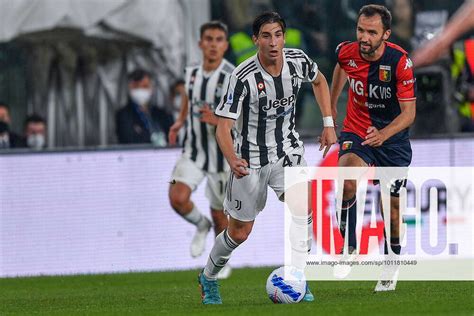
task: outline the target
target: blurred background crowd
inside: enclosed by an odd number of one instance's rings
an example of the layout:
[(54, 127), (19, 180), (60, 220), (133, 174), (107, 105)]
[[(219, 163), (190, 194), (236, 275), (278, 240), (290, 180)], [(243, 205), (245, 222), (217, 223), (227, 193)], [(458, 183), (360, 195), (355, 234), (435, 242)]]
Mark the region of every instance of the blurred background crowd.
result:
[[(0, 149), (15, 149), (19, 148), (42, 149), (106, 147), (122, 144), (149, 144), (160, 147), (167, 146), (167, 133), (179, 111), (180, 100), (184, 91), (183, 71), (185, 66), (200, 61), (197, 45), (200, 24), (212, 19), (219, 19), (229, 26), (229, 49), (225, 57), (236, 65), (256, 52), (251, 36), (251, 23), (256, 15), (265, 10), (275, 10), (285, 18), (287, 23), (286, 46), (304, 49), (318, 64), (320, 69), (329, 79), (336, 60), (334, 50), (339, 43), (346, 40), (355, 40), (355, 26), (359, 7), (369, 3), (384, 4), (391, 10), (393, 17), (391, 41), (401, 46), (410, 53), (441, 32), (452, 15), (463, 4), (464, 0), (352, 0), (177, 0), (111, 0), (107, 1), (51, 0), (0, 0), (0, 10), (4, 19), (0, 22)], [(474, 33), (472, 29), (456, 41), (442, 58), (427, 66), (417, 68), (417, 121), (411, 129), (412, 137), (426, 138), (437, 137), (472, 137), (474, 130)], [(304, 137), (314, 137), (321, 129), (322, 121), (308, 85), (299, 98), (297, 109), (297, 124)], [(338, 105), (340, 113), (345, 113), (345, 96)]]

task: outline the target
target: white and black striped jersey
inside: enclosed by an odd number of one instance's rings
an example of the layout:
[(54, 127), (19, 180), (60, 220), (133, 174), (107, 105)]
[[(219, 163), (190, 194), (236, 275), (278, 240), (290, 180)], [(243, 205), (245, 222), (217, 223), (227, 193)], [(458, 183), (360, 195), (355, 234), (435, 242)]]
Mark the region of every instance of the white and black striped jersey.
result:
[(204, 104), (208, 104), (212, 110), (220, 103), (224, 89), (228, 84), (229, 78), (232, 72), (235, 68), (231, 63), (224, 59), (216, 70), (209, 74), (205, 74), (201, 65), (186, 68), (185, 75), (185, 84), (189, 102), (187, 124), (184, 142), (183, 154), (195, 162), (203, 171), (212, 172), (220, 172), (230, 170), (216, 141), (215, 134), (216, 127), (206, 123), (200, 122), (200, 109)]
[(297, 95), (302, 82), (311, 82), (315, 80), (318, 74), (318, 66), (304, 52), (298, 49), (283, 49), (283, 66), (280, 76), (274, 77), (267, 73), (261, 65), (256, 55), (248, 59), (233, 71), (225, 96), (215, 111), (216, 115), (236, 120), (235, 127), (237, 134), (234, 144), (237, 155), (246, 160), (251, 168), (258, 168), (285, 156), (295, 148), (302, 146), (299, 135), (295, 130), (295, 107)]

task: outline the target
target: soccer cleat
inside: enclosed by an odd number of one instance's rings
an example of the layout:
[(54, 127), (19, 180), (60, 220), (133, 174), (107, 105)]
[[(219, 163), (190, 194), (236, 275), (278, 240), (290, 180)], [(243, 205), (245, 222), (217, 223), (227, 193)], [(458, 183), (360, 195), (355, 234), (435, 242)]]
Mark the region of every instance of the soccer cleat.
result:
[(378, 281), (374, 290), (374, 292), (378, 292), (393, 291), (396, 289), (397, 279), (398, 281), (399, 268), (398, 266), (388, 265), (389, 266), (385, 266), (383, 270), (379, 281)]
[(342, 249), (340, 253), (341, 254), (343, 254), (342, 258), (338, 261), (338, 264), (334, 266), (333, 270), (333, 274), (335, 278), (342, 279), (346, 278), (350, 273), (352, 267), (351, 262), (355, 261), (358, 255), (357, 249), (349, 245), (347, 253), (344, 253)]
[(314, 296), (310, 290), (308, 285), (306, 285), (306, 292), (304, 298), (303, 296), (303, 301), (310, 302), (314, 301)]
[(374, 290), (374, 292), (378, 292), (393, 291), (396, 289), (397, 280), (379, 280)]
[(226, 264), (219, 272), (217, 275), (217, 279), (225, 279), (229, 278), (232, 272), (232, 269), (229, 264)]
[(192, 240), (190, 248), (191, 256), (194, 258), (199, 257), (204, 251), (205, 250), (206, 238), (212, 226), (211, 222), (206, 217), (205, 219), (206, 223), (205, 227), (201, 229), (197, 229), (195, 234)]
[(201, 295), (202, 303), (206, 305), (222, 304), (222, 301), (220, 296), (219, 291), (217, 280), (209, 280), (204, 276), (204, 272), (202, 270), (198, 277), (198, 281), (201, 291)]

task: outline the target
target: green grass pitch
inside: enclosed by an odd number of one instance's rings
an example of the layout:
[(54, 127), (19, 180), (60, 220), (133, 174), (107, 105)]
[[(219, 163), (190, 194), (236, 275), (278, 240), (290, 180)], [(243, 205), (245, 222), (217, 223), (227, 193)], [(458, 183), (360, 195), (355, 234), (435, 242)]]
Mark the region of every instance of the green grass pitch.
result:
[(474, 315), (474, 282), (415, 282), (399, 281), (396, 292), (382, 293), (372, 293), (376, 282), (330, 282), (310, 281), (310, 286), (316, 298), (315, 302), (289, 305), (275, 305), (267, 297), (265, 290), (266, 279), (273, 267), (253, 269), (235, 269), (230, 279), (222, 281), (220, 289), (224, 304), (220, 306), (202, 306), (200, 299), (200, 293), (197, 283), (197, 271), (95, 275), (48, 277), (12, 278), (0, 279), (0, 315), (155, 315), (159, 314), (180, 315), (230, 315), (234, 314), (259, 315), (300, 315), (363, 314), (367, 315), (380, 314), (411, 314)]

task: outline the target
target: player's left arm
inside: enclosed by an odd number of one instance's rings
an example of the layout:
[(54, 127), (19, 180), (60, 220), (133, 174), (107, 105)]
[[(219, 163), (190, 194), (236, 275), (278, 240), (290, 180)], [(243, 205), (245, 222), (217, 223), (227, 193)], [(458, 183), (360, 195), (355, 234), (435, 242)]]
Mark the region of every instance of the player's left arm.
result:
[(324, 129), (320, 138), (320, 151), (324, 149), (323, 157), (325, 157), (329, 150), (331, 146), (337, 142), (337, 137), (335, 131), (334, 123), (332, 118), (330, 98), (330, 92), (328, 84), (326, 79), (324, 75), (319, 71), (316, 78), (312, 82), (313, 93), (322, 113)]
[(373, 126), (370, 126), (367, 130), (366, 140), (361, 144), (375, 147), (379, 147), (388, 139), (394, 135), (407, 128), (414, 122), (416, 114), (415, 80), (413, 70), (413, 64), (407, 55), (403, 55), (398, 62), (396, 73), (397, 73), (397, 96), (401, 112), (390, 124), (379, 130)]

